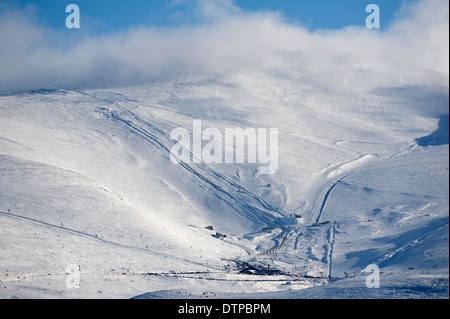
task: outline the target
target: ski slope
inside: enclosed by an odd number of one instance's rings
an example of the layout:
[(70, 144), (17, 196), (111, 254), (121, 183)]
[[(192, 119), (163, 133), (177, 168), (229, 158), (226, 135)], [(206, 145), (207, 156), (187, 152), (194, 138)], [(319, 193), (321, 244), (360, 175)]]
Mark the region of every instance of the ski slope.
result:
[[(448, 298), (448, 80), (443, 74), (429, 73), (424, 76), (390, 76), (395, 88), (386, 88), (384, 78), (378, 82), (355, 71), (350, 80), (349, 89), (313, 86), (314, 80), (293, 75), (282, 77), (278, 72), (264, 75), (234, 72), (217, 75), (193, 74), (140, 86), (103, 89), (67, 89), (53, 88), (0, 95), (0, 298), (167, 298), (180, 297), (337, 298)], [(257, 164), (233, 164), (177, 163), (170, 162), (171, 131), (180, 126), (192, 131), (192, 120), (201, 119), (203, 127), (279, 128), (279, 169), (274, 175), (259, 175)], [(381, 288), (367, 289), (363, 270), (370, 264), (379, 265), (381, 272)], [(244, 264), (281, 270), (280, 276), (265, 276), (239, 273)], [(80, 266), (80, 287), (72, 290), (66, 286), (66, 267), (72, 264)], [(216, 231), (227, 236), (216, 238)]]

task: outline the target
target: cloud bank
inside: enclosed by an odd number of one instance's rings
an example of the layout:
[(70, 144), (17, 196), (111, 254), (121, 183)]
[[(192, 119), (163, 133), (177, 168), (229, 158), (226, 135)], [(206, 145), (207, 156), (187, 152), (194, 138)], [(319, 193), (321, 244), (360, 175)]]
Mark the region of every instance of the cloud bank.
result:
[(220, 74), (234, 72), (257, 72), (262, 74), (276, 70), (286, 70), (309, 75), (325, 82), (350, 68), (354, 70), (376, 70), (381, 74), (421, 74), (425, 72), (436, 72), (449, 75), (449, 4), (447, 0), (422, 0), (403, 7), (396, 20), (388, 29), (375, 30), (366, 28), (364, 24), (366, 14), (361, 12), (361, 26), (352, 26), (338, 30), (319, 30), (312, 32), (301, 26), (287, 23), (278, 12), (244, 12), (228, 0), (205, 1), (198, 0), (191, 8), (199, 23), (168, 28), (138, 27), (117, 33), (97, 36), (81, 36), (68, 40), (67, 33), (71, 30), (57, 31), (42, 26), (32, 11), (4, 10), (0, 12), (0, 92), (34, 89), (48, 87), (66, 87), (97, 88), (115, 86), (128, 86), (178, 77), (190, 73)]

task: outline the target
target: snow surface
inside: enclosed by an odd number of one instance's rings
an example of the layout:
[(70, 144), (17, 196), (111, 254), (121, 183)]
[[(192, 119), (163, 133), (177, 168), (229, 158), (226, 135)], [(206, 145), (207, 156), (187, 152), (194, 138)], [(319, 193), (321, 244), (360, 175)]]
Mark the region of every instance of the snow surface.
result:
[[(349, 72), (344, 86), (329, 87), (284, 69), (267, 75), (232, 72), (216, 75), (194, 74), (141, 86), (104, 89), (46, 89), (0, 96), (0, 298), (306, 298), (448, 298), (449, 212), (448, 78), (443, 74), (389, 75), (391, 86), (374, 70)], [(176, 164), (170, 161), (171, 131), (180, 126), (192, 131), (192, 120), (201, 119), (203, 128), (279, 128), (279, 169), (274, 175), (263, 175), (258, 172), (259, 164)], [(240, 274), (238, 266), (246, 264), (281, 270), (282, 274), (274, 276)], [(367, 289), (365, 267), (377, 264), (381, 269), (380, 288)], [(76, 289), (66, 287), (66, 267), (71, 264), (80, 266), (80, 287)], [(227, 236), (216, 239), (216, 231)]]

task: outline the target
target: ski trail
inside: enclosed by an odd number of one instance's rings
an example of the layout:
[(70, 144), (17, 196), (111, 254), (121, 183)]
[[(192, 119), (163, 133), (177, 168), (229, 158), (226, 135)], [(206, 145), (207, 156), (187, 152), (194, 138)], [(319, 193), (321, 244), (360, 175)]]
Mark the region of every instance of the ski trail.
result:
[[(266, 209), (279, 214), (278, 211), (269, 204), (262, 198), (247, 189), (241, 185), (234, 182), (226, 176), (213, 169), (213, 168), (203, 162), (198, 163), (203, 169), (211, 173), (216, 177), (220, 179), (225, 181), (228, 185), (234, 188), (241, 193), (244, 193), (248, 195), (258, 202), (260, 205)], [(130, 110), (119, 103), (115, 102), (116, 105), (122, 110), (128, 114), (138, 122), (144, 125), (149, 127), (153, 130), (159, 133), (172, 144), (171, 136), (163, 130), (143, 119)], [(155, 136), (151, 134), (146, 130), (142, 129), (148, 135), (152, 136), (153, 140), (170, 153), (170, 149), (162, 143), (160, 139)], [(191, 150), (185, 149), (189, 154), (189, 155), (193, 157), (195, 156)], [(153, 116), (156, 120), (160, 120), (154, 116)]]
[(397, 255), (419, 244), (424, 240), (435, 233), (449, 225), (448, 219), (447, 218), (445, 222), (445, 219), (444, 222), (440, 221), (438, 226), (427, 233), (412, 240), (394, 250), (391, 251), (385, 254), (376, 261), (375, 264), (379, 265), (381, 267), (386, 263)]
[(334, 222), (332, 226), (330, 228), (328, 233), (329, 249), (327, 258), (328, 262), (328, 280), (331, 280), (332, 276), (332, 266), (333, 252), (335, 240), (336, 226), (336, 222)]
[(343, 180), (347, 177), (353, 173), (349, 173), (338, 180), (329, 187), (325, 194), (323, 199), (319, 210), (316, 218), (313, 218), (313, 223), (311, 224), (318, 224), (319, 222), (325, 207), (328, 199), (331, 193), (336, 186)]
[[(202, 180), (224, 195), (231, 201), (253, 216), (263, 220), (270, 226), (281, 226), (276, 222), (276, 218), (283, 217), (283, 214), (269, 204), (262, 198), (241, 185), (234, 182), (224, 175), (218, 172), (202, 162), (197, 164), (205, 171), (211, 173), (214, 178), (219, 180), (213, 181), (187, 163), (178, 162), (185, 170)], [(142, 118), (118, 102), (102, 99), (84, 92), (77, 92), (100, 101), (105, 101), (114, 105), (123, 113), (113, 112), (110, 114), (112, 119), (123, 124), (136, 134), (143, 142), (152, 144), (154, 146), (165, 151), (163, 155), (166, 159), (170, 160), (170, 145), (173, 144), (169, 134), (155, 125)], [(159, 137), (148, 131), (145, 127), (149, 127), (153, 131), (161, 137)], [(225, 187), (220, 185), (219, 181), (225, 182)], [(249, 198), (239, 198), (246, 194)], [(193, 156), (191, 150), (187, 150), (191, 156)], [(160, 121), (153, 114), (154, 119)], [(235, 195), (229, 191), (234, 190)], [(141, 124), (141, 126), (135, 124), (135, 122)]]
[(282, 240), (280, 244), (279, 244), (275, 247), (260, 253), (255, 254), (255, 258), (256, 257), (272, 253), (278, 250), (283, 246), (290, 231), (284, 230), (284, 235)]

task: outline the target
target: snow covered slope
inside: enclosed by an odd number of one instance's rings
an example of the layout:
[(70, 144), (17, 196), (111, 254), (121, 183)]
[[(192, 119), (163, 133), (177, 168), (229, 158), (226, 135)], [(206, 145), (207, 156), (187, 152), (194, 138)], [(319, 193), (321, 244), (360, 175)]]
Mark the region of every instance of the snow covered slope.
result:
[[(66, 33), (43, 27), (31, 11), (0, 11), (0, 298), (172, 298), (176, 297), (295, 298), (449, 298), (449, 135), (448, 0), (430, 0), (405, 3), (391, 25), (375, 30), (364, 26), (365, 12), (361, 10), (361, 25), (334, 30), (310, 30), (289, 22), (276, 12), (245, 12), (229, 1), (195, 1), (198, 23), (167, 28), (138, 27), (107, 34), (66, 37)], [(194, 125), (200, 121), (203, 129), (225, 132), (227, 128), (278, 129), (277, 171), (266, 175), (258, 163), (178, 163), (171, 160), (172, 134), (176, 128), (198, 138)], [(371, 288), (377, 274), (365, 270), (379, 270), (379, 288)], [(185, 149), (187, 156), (198, 155), (194, 147)], [(246, 152), (236, 148), (236, 156)]]
[[(386, 277), (400, 287), (409, 287), (419, 280), (421, 287), (430, 287), (430, 297), (448, 297), (448, 130), (440, 128), (448, 124), (448, 86), (446, 78), (434, 75), (435, 84), (417, 86), (418, 78), (408, 78), (395, 90), (373, 89), (367, 91), (313, 90), (303, 79), (266, 77), (263, 83), (239, 74), (218, 77), (196, 76), (145, 86), (104, 90), (41, 90), (0, 97), (0, 206), (1, 232), (0, 297), (132, 297), (146, 292), (173, 291), (200, 296), (205, 293), (213, 295), (271, 292), (271, 296), (294, 298), (308, 296), (308, 287), (315, 287), (314, 294), (320, 297), (334, 297), (331, 287), (354, 287), (356, 278), (359, 285), (349, 297), (373, 296), (373, 291), (365, 287), (363, 269), (371, 263), (381, 268), (381, 288)], [(191, 131), (193, 119), (201, 119), (203, 127), (279, 127), (279, 170), (273, 175), (260, 175), (255, 164), (176, 164), (170, 161), (171, 129), (184, 127)], [(247, 264), (259, 267), (270, 265), (283, 273), (277, 276), (240, 275), (238, 267)], [(80, 289), (66, 287), (67, 266), (72, 264), (80, 266)], [(420, 288), (416, 295), (413, 288), (397, 296), (427, 297)], [(392, 290), (379, 290), (377, 297), (392, 297)], [(145, 296), (173, 296), (169, 292)], [(226, 238), (216, 238), (215, 232), (225, 234)]]

